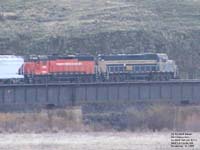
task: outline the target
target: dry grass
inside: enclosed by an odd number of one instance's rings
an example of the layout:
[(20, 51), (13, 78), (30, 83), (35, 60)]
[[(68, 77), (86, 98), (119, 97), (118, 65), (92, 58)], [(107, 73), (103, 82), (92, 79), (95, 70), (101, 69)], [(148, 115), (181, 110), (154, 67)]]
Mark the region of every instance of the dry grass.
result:
[(69, 131), (81, 131), (83, 127), (82, 122), (82, 116), (81, 109), (79, 108), (70, 108), (63, 110), (64, 109), (46, 110), (42, 110), (41, 112), (21, 113), (0, 113), (0, 131), (3, 132), (48, 132)]
[(134, 108), (128, 109), (127, 114), (129, 119), (128, 126), (131, 130), (144, 129), (149, 129), (154, 131), (159, 130), (157, 131), (166, 130), (187, 131), (200, 131), (200, 106), (177, 106), (153, 105), (141, 111), (138, 111), (140, 110)]
[(129, 106), (123, 110), (118, 110), (116, 111), (112, 110), (109, 112), (89, 112), (82, 114), (81, 108), (53, 109), (55, 110), (43, 110), (39, 112), (15, 113), (0, 113), (0, 132), (34, 132), (38, 133), (43, 132), (58, 132), (62, 131), (66, 132), (77, 131), (114, 131), (112, 130), (122, 131), (126, 130), (133, 131), (172, 131), (170, 130), (179, 131), (200, 131), (200, 106), (183, 106), (159, 105), (152, 105), (148, 106)]
[(123, 131), (123, 130), (140, 131), (173, 131), (171, 130), (178, 131), (200, 131), (200, 106), (179, 106), (167, 105), (163, 105), (159, 104), (161, 105), (155, 105), (133, 106), (129, 106), (123, 110), (116, 109), (115, 111), (106, 112), (100, 113), (92, 113), (87, 115), (87, 122), (93, 129), (94, 130), (100, 131), (111, 130), (111, 129)]

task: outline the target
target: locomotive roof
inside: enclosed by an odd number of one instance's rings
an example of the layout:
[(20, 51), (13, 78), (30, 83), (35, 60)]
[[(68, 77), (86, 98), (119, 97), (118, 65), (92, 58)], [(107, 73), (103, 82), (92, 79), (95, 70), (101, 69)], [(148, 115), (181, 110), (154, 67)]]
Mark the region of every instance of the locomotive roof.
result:
[(101, 60), (158, 60), (159, 58), (158, 54), (156, 53), (146, 53), (142, 54), (124, 54), (108, 55), (100, 55), (97, 57)]
[(29, 56), (29, 57), (25, 59), (28, 61), (32, 60), (36, 61), (38, 60), (39, 62), (39, 60), (43, 61), (48, 60), (65, 59), (76, 59), (84, 61), (85, 60), (94, 60), (94, 57), (93, 56), (79, 55), (78, 56), (74, 55), (62, 55), (64, 56), (58, 55), (37, 55), (39, 56), (34, 55), (33, 56)]
[(69, 55), (67, 56), (56, 56), (55, 59), (72, 59), (85, 60), (94, 60), (94, 57), (93, 56), (81, 55)]

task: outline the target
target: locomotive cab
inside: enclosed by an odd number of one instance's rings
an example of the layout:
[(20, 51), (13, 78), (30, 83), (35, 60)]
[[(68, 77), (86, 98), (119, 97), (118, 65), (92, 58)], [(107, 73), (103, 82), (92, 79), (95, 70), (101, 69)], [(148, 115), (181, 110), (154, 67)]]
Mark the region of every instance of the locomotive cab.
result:
[(166, 54), (160, 53), (162, 54), (158, 54), (159, 62), (158, 61), (159, 71), (163, 74), (164, 74), (166, 78), (173, 78), (171, 79), (177, 78), (178, 75), (177, 70), (177, 66), (174, 60), (172, 60), (168, 59), (168, 58), (167, 54)]

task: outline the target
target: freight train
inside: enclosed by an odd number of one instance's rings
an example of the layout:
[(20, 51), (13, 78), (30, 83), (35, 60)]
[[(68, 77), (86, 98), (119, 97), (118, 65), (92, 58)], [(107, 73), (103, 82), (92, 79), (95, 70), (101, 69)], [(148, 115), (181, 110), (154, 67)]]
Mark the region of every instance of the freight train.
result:
[(8, 55), (1, 55), (0, 58), (0, 79), (1, 83), (31, 83), (54, 82), (98, 82), (111, 81), (115, 82), (137, 80), (167, 80), (174, 79), (178, 77), (178, 71), (177, 66), (173, 60), (169, 60), (167, 54), (161, 53), (145, 53), (141, 54), (128, 54), (106, 55), (98, 55), (97, 57), (82, 55), (67, 55), (59, 56), (61, 55), (32, 56), (24, 57), (20, 56)]

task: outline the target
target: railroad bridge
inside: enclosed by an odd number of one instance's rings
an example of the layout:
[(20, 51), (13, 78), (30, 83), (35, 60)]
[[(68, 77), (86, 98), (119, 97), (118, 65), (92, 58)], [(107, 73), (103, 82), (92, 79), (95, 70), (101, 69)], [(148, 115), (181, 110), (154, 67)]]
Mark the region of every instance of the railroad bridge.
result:
[(153, 81), (149, 82), (145, 81), (130, 82), (112, 83), (71, 83), (37, 84), (32, 84), (0, 85), (0, 109), (11, 109), (15, 107), (24, 108), (33, 107), (56, 106), (63, 107), (81, 105), (91, 103), (130, 103), (142, 102), (145, 103), (151, 102), (152, 103), (156, 102), (171, 103), (200, 103), (200, 80), (173, 80), (171, 81)]

